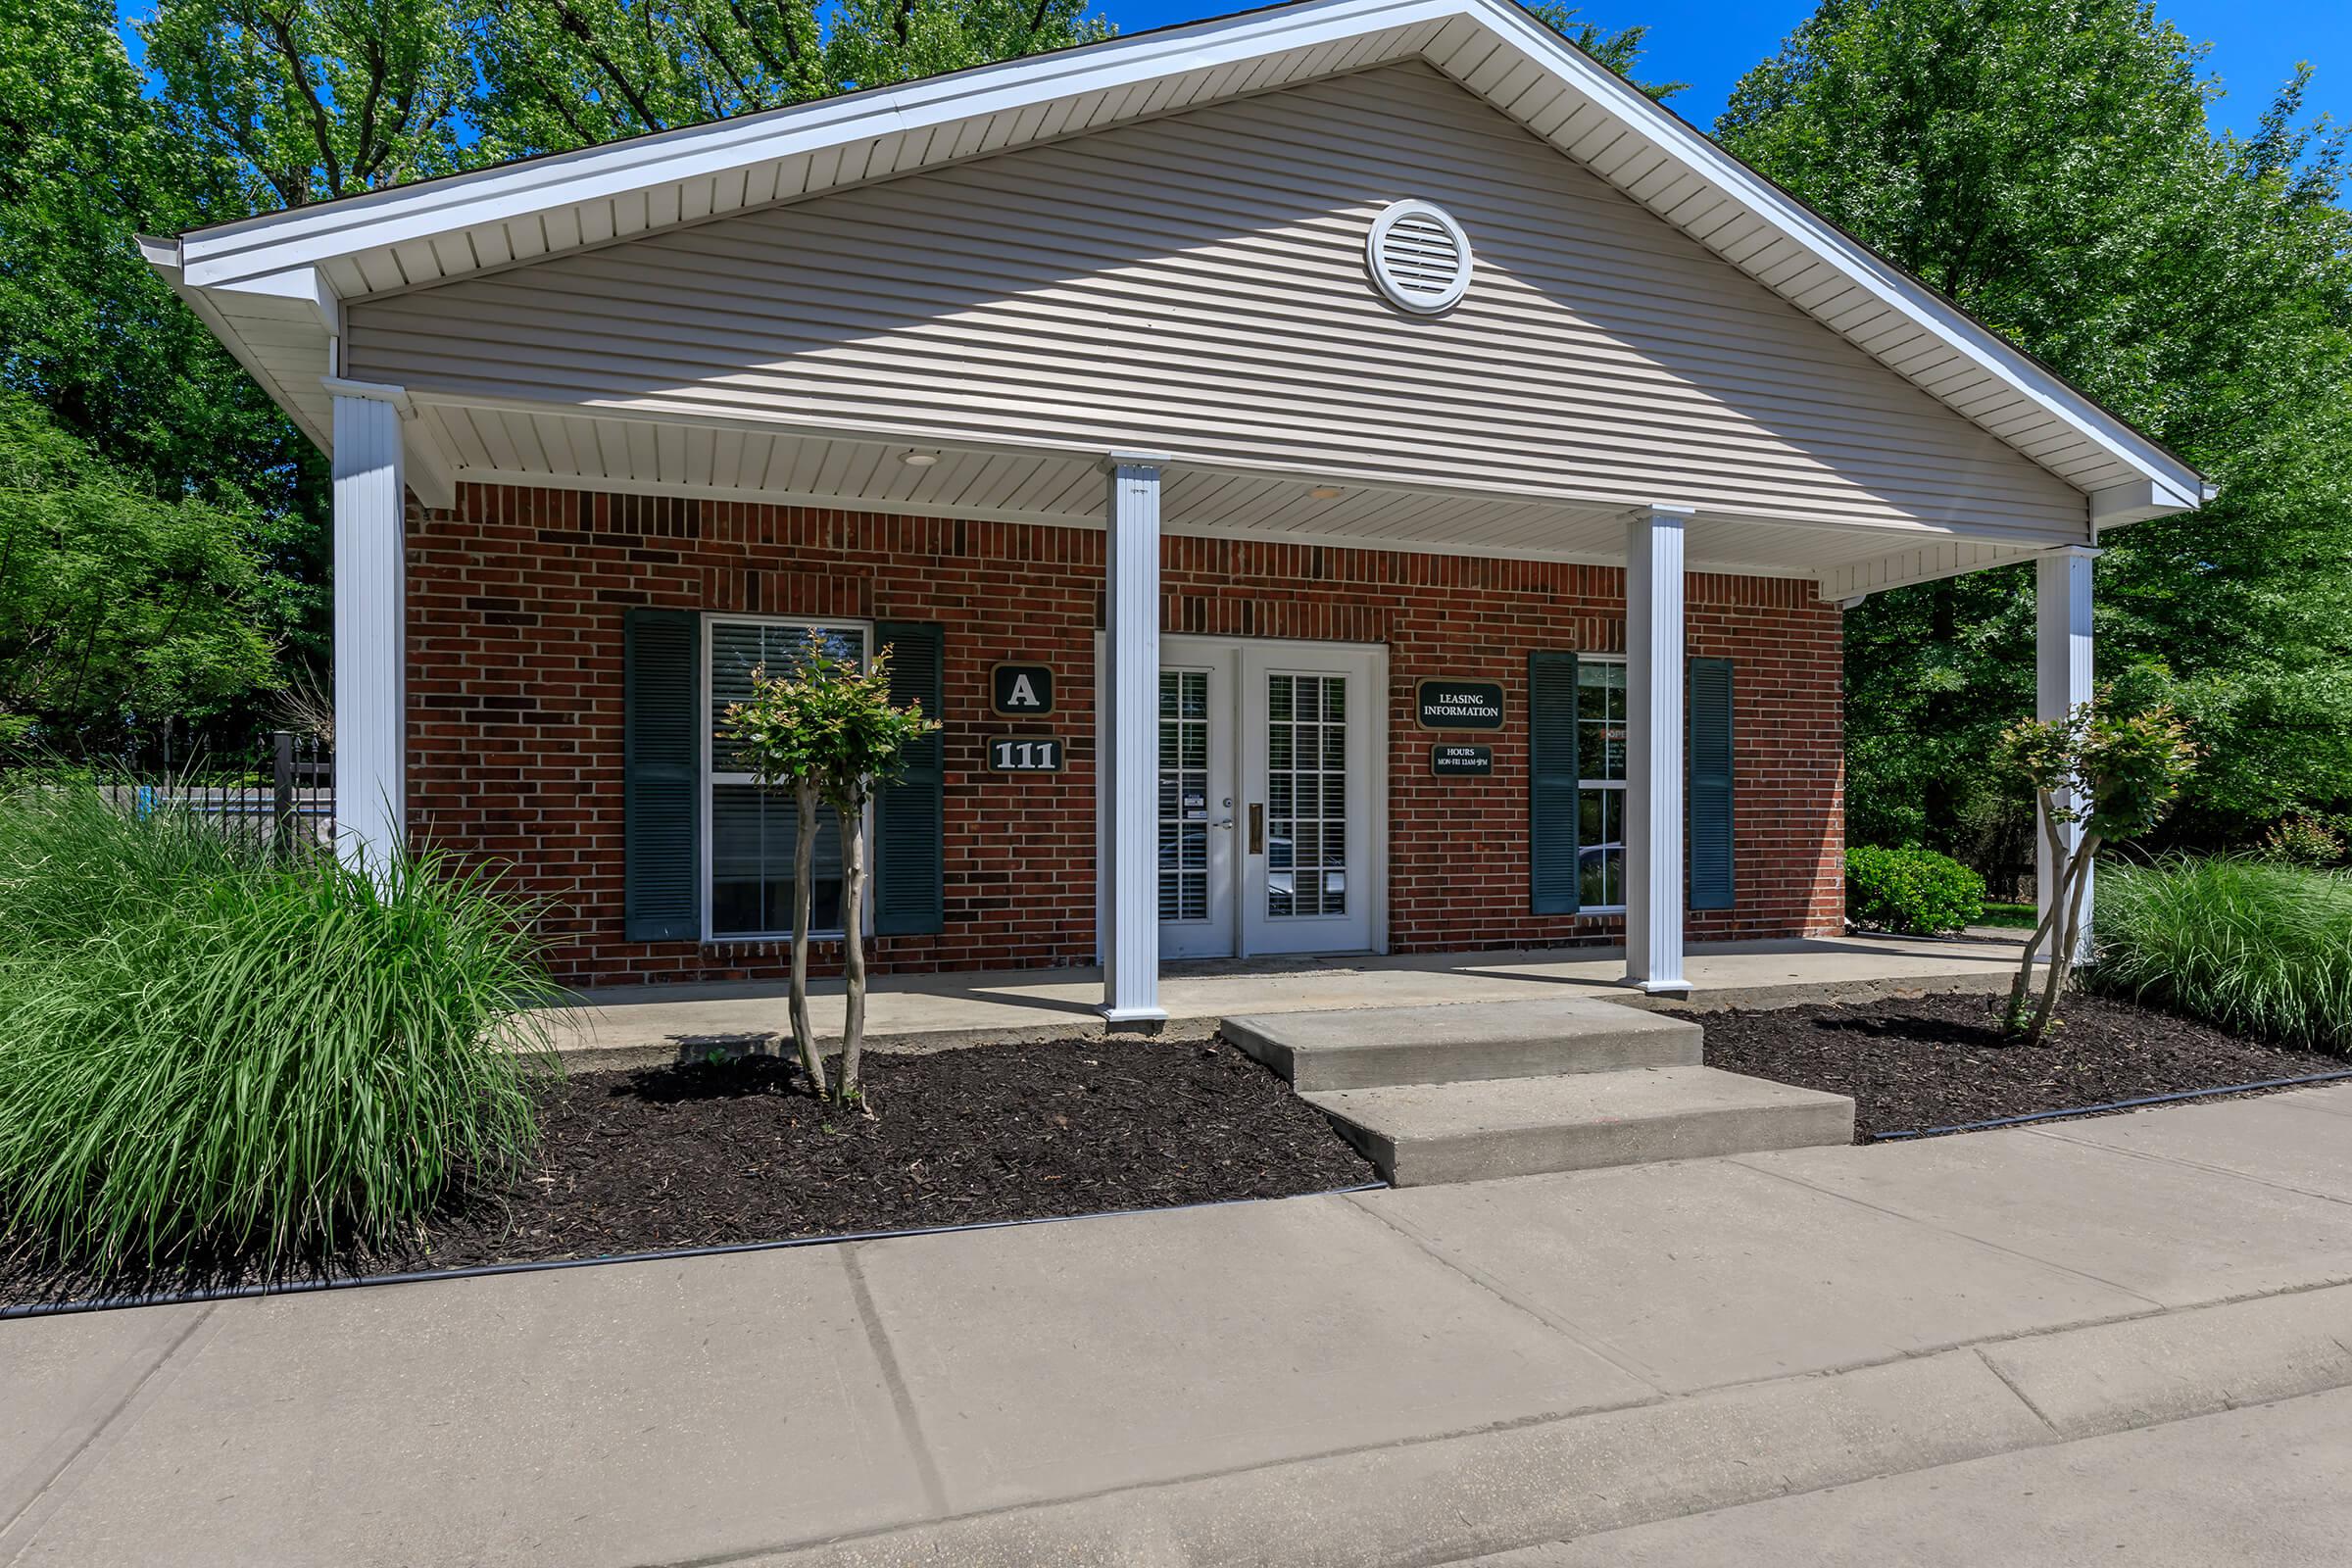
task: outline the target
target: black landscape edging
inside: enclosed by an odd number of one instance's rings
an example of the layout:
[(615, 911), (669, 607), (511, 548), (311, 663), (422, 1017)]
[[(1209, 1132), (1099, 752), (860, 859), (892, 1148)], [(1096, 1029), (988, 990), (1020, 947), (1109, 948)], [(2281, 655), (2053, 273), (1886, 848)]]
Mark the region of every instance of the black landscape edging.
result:
[(956, 1234), (1054, 1223), (1192, 1210), (1386, 1190), (1387, 1183), (1369, 1182), (1342, 1188), (1271, 1198), (1238, 1198), (1180, 1204), (973, 1222), (956, 1225), (848, 1233), (582, 1257), (468, 1265), (452, 1268), (296, 1281), (282, 1284), (237, 1286), (185, 1292), (55, 1302), (0, 1304), (0, 1321), (167, 1305), (188, 1304), (351, 1289), (531, 1273), (598, 1266), (693, 1258), (871, 1241)]
[(2138, 1097), (2092, 1105), (2047, 1110), (1938, 1127), (1871, 1133), (1868, 1143), (1910, 1140), (2013, 1126), (2046, 1120), (2076, 1117), (2223, 1095), (2300, 1086), (2352, 1078), (2352, 1068), (2319, 1074)]

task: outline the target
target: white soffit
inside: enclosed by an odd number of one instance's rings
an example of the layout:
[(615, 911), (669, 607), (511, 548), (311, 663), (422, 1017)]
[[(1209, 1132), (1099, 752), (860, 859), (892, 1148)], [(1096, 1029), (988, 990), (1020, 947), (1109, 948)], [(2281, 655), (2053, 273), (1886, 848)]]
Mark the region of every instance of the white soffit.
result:
[[(716, 421), (630, 420), (544, 409), (493, 408), (428, 400), (417, 403), (416, 450), (478, 482), (886, 513), (1099, 529), (1103, 480), (1099, 461), (1081, 453), (920, 446)], [(1353, 548), (1469, 554), (1616, 565), (1623, 562), (1627, 511), (1502, 496), (1321, 485), (1299, 476), (1172, 467), (1166, 474), (1162, 513), (1166, 532)], [(1928, 529), (1901, 531), (1836, 524), (1790, 525), (1748, 516), (1700, 514), (1689, 523), (1688, 560), (1692, 569), (1813, 580), (1827, 597), (1842, 597), (2028, 558), (2035, 549), (1967, 540)], [(933, 460), (916, 466), (904, 461), (910, 451)]]
[(2091, 496), (2094, 520), (2108, 526), (2199, 506), (2213, 492), (2195, 470), (1776, 188), (1506, 0), (1302, 0), (1291, 4), (290, 210), (192, 232), (148, 254), (315, 438), (322, 434), (320, 375), (343, 301), (421, 286), (650, 232), (1408, 58), (1422, 58), (1939, 400)]

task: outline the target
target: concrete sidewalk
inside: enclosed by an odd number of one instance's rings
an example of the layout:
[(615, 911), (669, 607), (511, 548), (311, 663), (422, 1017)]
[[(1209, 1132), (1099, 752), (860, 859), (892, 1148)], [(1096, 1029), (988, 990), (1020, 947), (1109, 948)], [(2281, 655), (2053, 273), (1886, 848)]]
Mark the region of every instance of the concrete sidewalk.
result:
[(1816, 1150), (1462, 1186), (1280, 1201), (705, 1258), (0, 1324), (0, 1562), (30, 1564), (810, 1564), (1243, 1563), (1348, 1568), (1494, 1554), (2352, 1387), (2352, 1086), (1908, 1145)]
[[(1163, 967), (1160, 991), (1170, 1039), (1208, 1038), (1220, 1017), (1275, 1012), (1500, 1001), (1559, 995), (1564, 989), (1636, 1004), (1649, 1002), (1622, 986), (1622, 949), (1576, 949), (1173, 963)], [(2014, 934), (1984, 932), (1953, 940), (1880, 937), (1693, 944), (1685, 965), (1695, 1006), (1768, 1005), (1935, 991), (1999, 989), (2013, 976), (2024, 943)], [(877, 977), (868, 1002), (868, 1043), (879, 1049), (913, 1050), (1100, 1036), (1101, 970), (1063, 968)], [(675, 1059), (682, 1050), (780, 1032), (786, 990), (780, 982), (604, 988), (580, 992), (575, 1005), (547, 1009), (558, 1049), (578, 1067), (629, 1066)], [(814, 985), (811, 1014), (819, 1034), (837, 1035), (844, 1012), (840, 983)]]
[(1476, 1568), (2077, 1568), (2101, 1560), (2149, 1568), (2308, 1568), (2352, 1560), (2352, 1390), (2342, 1390), (1725, 1509), (1477, 1559)]

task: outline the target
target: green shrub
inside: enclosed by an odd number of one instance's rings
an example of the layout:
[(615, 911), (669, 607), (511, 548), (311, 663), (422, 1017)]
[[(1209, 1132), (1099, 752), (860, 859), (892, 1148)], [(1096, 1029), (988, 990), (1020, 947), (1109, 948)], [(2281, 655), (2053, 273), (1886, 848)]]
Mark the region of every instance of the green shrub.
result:
[(1979, 919), (1983, 913), (1985, 886), (1982, 875), (1948, 857), (1929, 850), (1856, 847), (1846, 851), (1846, 900), (1848, 919), (1857, 927), (1917, 935), (1931, 935), (1957, 931)]
[(2342, 835), (2326, 820), (2308, 815), (2283, 817), (2271, 825), (2263, 840), (2263, 853), (2270, 858), (2291, 865), (2319, 868), (2340, 865), (2344, 861), (2346, 847)]
[(134, 817), (85, 788), (22, 788), (0, 800), (0, 907), (32, 912), (0, 942), (0, 1226), (53, 1263), (105, 1273), (240, 1262), (289, 1266), (347, 1246), (388, 1243), (464, 1178), (506, 1173), (537, 1137), (527, 1076), (549, 1058), (541, 1027), (524, 1009), (553, 996), (514, 907), (486, 880), (428, 858), (403, 863), (378, 882), (323, 856), (275, 862), (172, 810)]
[(2352, 1050), (2352, 874), (2308, 870), (2251, 858), (2180, 858), (2101, 871), (2092, 925), (2092, 962), (2082, 979), (2091, 989), (2195, 1017), (2235, 1033), (2337, 1052)]

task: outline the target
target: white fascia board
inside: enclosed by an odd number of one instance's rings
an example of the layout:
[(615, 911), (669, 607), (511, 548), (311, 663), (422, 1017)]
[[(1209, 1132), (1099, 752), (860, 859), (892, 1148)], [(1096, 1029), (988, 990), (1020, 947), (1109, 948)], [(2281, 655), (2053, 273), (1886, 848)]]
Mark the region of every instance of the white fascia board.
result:
[(2089, 516), (2094, 532), (2159, 516), (2190, 511), (2215, 497), (2219, 489), (2208, 483), (2185, 495), (2156, 480), (2150, 479), (2098, 489), (2089, 493)]
[(342, 336), (341, 303), (319, 268), (305, 266), (240, 281), (235, 292), (299, 301), (310, 309), (324, 331), (331, 337)]
[(629, 194), (655, 184), (702, 177), (887, 134), (920, 130), (1046, 101), (1084, 95), (1454, 16), (1488, 0), (1330, 0), (1267, 14), (1231, 18), (1001, 64), (887, 89), (745, 116), (420, 184), (308, 206), (186, 234), (180, 240), (188, 280), (197, 287), (246, 286), (246, 279), (579, 203)]
[[(262, 366), (243, 339), (233, 319), (223, 315), (206, 291), (186, 284), (179, 242), (143, 236), (136, 238), (143, 258), (232, 356), (258, 385), (266, 391), (295, 424), (323, 453), (331, 453), (331, 434), (293, 401), (283, 386)], [(331, 351), (332, 333), (320, 333), (320, 368), (325, 369)]]

